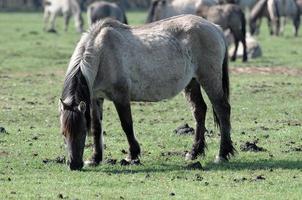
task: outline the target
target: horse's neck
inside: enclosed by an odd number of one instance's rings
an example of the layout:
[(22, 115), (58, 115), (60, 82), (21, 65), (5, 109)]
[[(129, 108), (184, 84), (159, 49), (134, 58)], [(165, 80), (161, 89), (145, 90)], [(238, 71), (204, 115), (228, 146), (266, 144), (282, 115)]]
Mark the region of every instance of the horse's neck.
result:
[(251, 12), (250, 16), (250, 20), (253, 21), (255, 21), (263, 16), (264, 11), (267, 6), (267, 0), (260, 0), (254, 7)]

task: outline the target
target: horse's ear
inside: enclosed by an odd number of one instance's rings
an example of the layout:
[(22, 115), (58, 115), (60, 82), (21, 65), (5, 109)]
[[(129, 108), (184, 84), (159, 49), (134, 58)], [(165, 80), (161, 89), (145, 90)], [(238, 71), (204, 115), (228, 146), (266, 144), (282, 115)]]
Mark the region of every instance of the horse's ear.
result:
[(78, 104), (78, 109), (81, 113), (85, 113), (86, 109), (86, 103), (82, 101), (81, 101), (79, 105)]
[(60, 97), (59, 102), (59, 107), (60, 111), (62, 111), (66, 109), (66, 105)]

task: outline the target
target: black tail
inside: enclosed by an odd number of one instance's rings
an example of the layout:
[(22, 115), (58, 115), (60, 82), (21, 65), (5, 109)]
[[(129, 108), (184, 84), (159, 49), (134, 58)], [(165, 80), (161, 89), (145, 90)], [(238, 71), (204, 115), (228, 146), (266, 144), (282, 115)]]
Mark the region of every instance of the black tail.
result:
[(244, 12), (241, 10), (240, 15), (241, 20), (241, 24), (242, 28), (241, 26), (242, 32), (242, 34), (245, 39), (246, 35), (246, 21)]
[(125, 13), (124, 11), (123, 16), (124, 20), (123, 23), (128, 25), (128, 21)]
[[(228, 48), (226, 47), (225, 46), (226, 50), (225, 55), (222, 66), (222, 84), (224, 95), (224, 96), (228, 101), (229, 99), (230, 90), (229, 87), (229, 78), (228, 61)], [(214, 109), (213, 110), (214, 122), (219, 128), (220, 126), (220, 125), (218, 117)]]

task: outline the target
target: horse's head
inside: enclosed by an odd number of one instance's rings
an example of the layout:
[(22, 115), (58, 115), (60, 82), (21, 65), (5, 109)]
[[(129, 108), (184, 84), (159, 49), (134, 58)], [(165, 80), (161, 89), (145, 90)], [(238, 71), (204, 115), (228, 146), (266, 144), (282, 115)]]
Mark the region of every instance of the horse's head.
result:
[(258, 20), (254, 20), (250, 19), (249, 22), (249, 27), (251, 35), (254, 35), (259, 33), (259, 26), (260, 26), (258, 22), (256, 21)]
[(67, 147), (68, 155), (68, 163), (71, 170), (80, 170), (83, 166), (83, 155), (85, 143), (85, 140), (88, 128), (87, 124), (87, 119), (85, 115), (86, 113), (86, 103), (82, 101), (77, 105), (73, 103), (69, 103), (60, 99), (59, 106), (60, 111), (60, 115), (61, 131), (64, 137), (64, 140)]

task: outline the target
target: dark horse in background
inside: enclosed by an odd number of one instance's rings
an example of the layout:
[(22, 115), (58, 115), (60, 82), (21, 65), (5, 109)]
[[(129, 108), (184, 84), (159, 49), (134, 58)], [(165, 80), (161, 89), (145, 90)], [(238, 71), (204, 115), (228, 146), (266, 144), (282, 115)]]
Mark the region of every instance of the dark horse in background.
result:
[[(260, 27), (262, 17), (266, 17), (268, 19), (268, 23), (271, 35), (278, 35), (283, 32), (284, 27), (286, 18), (291, 18), (292, 21), (294, 26), (294, 35), (298, 37), (298, 32), (300, 24), (300, 16), (301, 12), (297, 3), (295, 0), (259, 0), (252, 10), (251, 13), (249, 22), (250, 30), (251, 34), (257, 33)], [(284, 19), (284, 24), (281, 23), (281, 18), (283, 17)]]
[(66, 75), (60, 103), (60, 115), (61, 129), (67, 146), (70, 170), (79, 170), (84, 166), (83, 155), (87, 132), (91, 130), (94, 142), (93, 154), (87, 165), (98, 165), (103, 159), (103, 140), (101, 120), (103, 112), (102, 107), (104, 99), (112, 101), (115, 106), (130, 147), (127, 162), (132, 163), (138, 161), (140, 153), (140, 146), (134, 134), (130, 101), (142, 101), (153, 102), (174, 97), (183, 90), (192, 107), (193, 115), (196, 122), (196, 130), (192, 150), (186, 155), (186, 159), (196, 159), (198, 155), (203, 155), (205, 150), (205, 123), (207, 107), (201, 93), (201, 85), (207, 94), (212, 104), (216, 121), (220, 127), (221, 136), (220, 149), (215, 162), (227, 161), (234, 152), (230, 132), (231, 128), (230, 119), (231, 108), (229, 102), (229, 86), (227, 45), (222, 31), (216, 26), (200, 17), (192, 15), (182, 15), (138, 27), (133, 28), (111, 19), (107, 19), (92, 26), (88, 34), (84, 34), (76, 47), (70, 62)]
[(118, 20), (123, 23), (126, 24), (128, 24), (127, 18), (125, 13), (123, 9), (117, 4), (103, 1), (98, 1), (89, 5), (87, 9), (88, 24), (91, 25), (99, 20), (102, 20), (109, 17), (110, 18)]
[(232, 61), (235, 61), (236, 59), (239, 42), (241, 42), (243, 46), (243, 57), (242, 62), (246, 62), (248, 58), (247, 54), (246, 35), (246, 23), (245, 16), (243, 12), (239, 6), (234, 4), (222, 4), (224, 5), (204, 6), (204, 5), (199, 7), (196, 14), (203, 17), (212, 22), (219, 25), (223, 30), (227, 30), (229, 29), (234, 38), (235, 44), (235, 48), (233, 54), (231, 58)]

